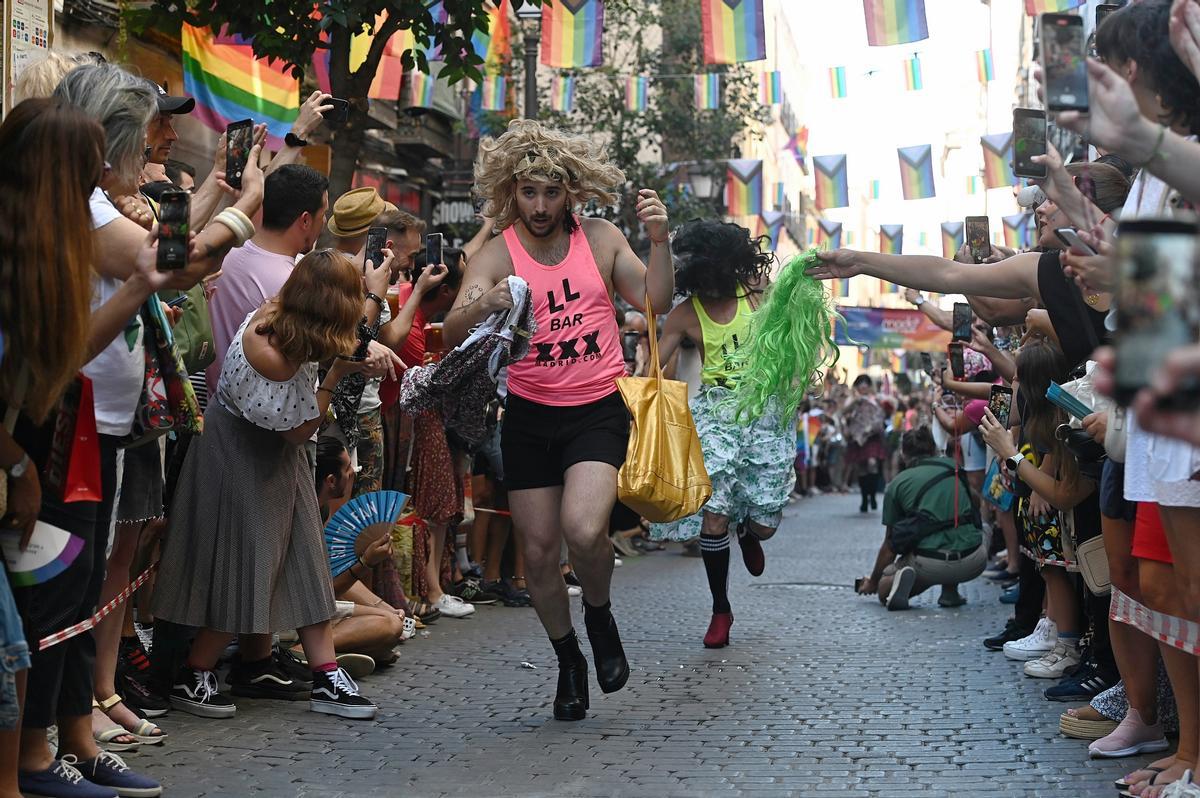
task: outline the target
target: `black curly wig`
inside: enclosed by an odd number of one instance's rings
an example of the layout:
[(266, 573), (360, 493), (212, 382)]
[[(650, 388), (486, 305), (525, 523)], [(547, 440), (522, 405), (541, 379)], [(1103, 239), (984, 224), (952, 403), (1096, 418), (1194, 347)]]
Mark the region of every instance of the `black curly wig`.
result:
[(746, 228), (733, 223), (697, 219), (684, 223), (676, 233), (671, 247), (676, 258), (675, 291), (677, 296), (695, 296), (711, 299), (725, 298), (761, 291), (760, 285), (774, 260), (774, 253), (763, 251), (765, 245), (769, 246), (769, 236), (752, 237)]
[(1107, 17), (1096, 33), (1096, 47), (1099, 57), (1112, 67), (1133, 59), (1147, 78), (1147, 84), (1160, 96), (1165, 112), (1159, 122), (1172, 126), (1183, 123), (1191, 134), (1200, 133), (1200, 83), (1174, 51), (1169, 39), (1169, 24), (1171, 0), (1144, 0), (1124, 6)]

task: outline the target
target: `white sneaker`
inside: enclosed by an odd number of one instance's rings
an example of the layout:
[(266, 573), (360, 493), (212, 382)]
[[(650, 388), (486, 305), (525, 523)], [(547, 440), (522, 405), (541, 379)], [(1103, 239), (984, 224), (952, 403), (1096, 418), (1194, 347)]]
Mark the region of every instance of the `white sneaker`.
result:
[(1045, 617), (1040, 620), (1032, 633), (1024, 638), (1004, 643), (1003, 652), (1007, 658), (1020, 661), (1026, 661), (1038, 658), (1052, 651), (1057, 640), (1057, 629), (1053, 621)]
[(568, 585), (567, 590), (568, 596), (573, 598), (582, 596), (582, 588), (578, 586), (574, 585)]
[(614, 567), (620, 567), (624, 564), (623, 563), (622, 559), (619, 557), (614, 557)]
[(462, 618), (472, 615), (475, 611), (475, 607), (456, 596), (444, 593), (434, 604), (434, 607), (440, 611), (442, 615), (457, 618)]
[(1068, 643), (1060, 639), (1056, 641), (1053, 650), (1038, 659), (1027, 661), (1024, 666), (1025, 675), (1035, 678), (1061, 678), (1066, 670), (1075, 666), (1080, 662), (1080, 656), (1077, 644)]

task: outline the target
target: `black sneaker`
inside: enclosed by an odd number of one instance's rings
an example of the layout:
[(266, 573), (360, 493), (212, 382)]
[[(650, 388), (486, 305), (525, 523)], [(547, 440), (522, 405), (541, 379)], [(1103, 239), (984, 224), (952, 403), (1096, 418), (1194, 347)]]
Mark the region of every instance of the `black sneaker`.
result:
[(292, 677), (278, 665), (272, 656), (258, 662), (243, 662), (237, 659), (226, 678), (226, 683), (230, 686), (232, 694), (239, 697), (281, 700), (304, 700), (313, 689), (312, 684)]
[(219, 687), (215, 671), (199, 671), (183, 666), (175, 677), (170, 697), (171, 707), (200, 717), (215, 718), (232, 718), (236, 712), (236, 707), (228, 697), (217, 692)]
[(1058, 685), (1048, 688), (1044, 691), (1044, 696), (1047, 700), (1064, 702), (1068, 701), (1073, 702), (1089, 701), (1100, 693), (1112, 687), (1115, 683), (1115, 679), (1105, 673), (1096, 665), (1090, 663), (1076, 669), (1074, 674), (1062, 680)]
[(154, 692), (142, 678), (118, 664), (116, 676), (116, 691), (133, 711), (148, 718), (156, 718), (166, 715), (170, 708), (170, 703), (166, 698)]
[(329, 672), (313, 672), (313, 685), (310, 697), (310, 709), (315, 712), (353, 719), (373, 719), (377, 712), (377, 707), (373, 702), (360, 695), (357, 684), (341, 667)]
[(506, 580), (484, 581), (481, 586), (488, 592), (497, 595), (506, 607), (528, 607), (532, 606), (531, 598), (527, 591), (519, 590)]
[(311, 679), (311, 671), (306, 662), (299, 657), (290, 649), (280, 646), (276, 646), (273, 651), (272, 656), (278, 669), (297, 681), (306, 682)]
[(576, 574), (572, 569), (563, 575), (564, 581), (568, 586), (582, 587), (581, 583)]
[(984, 647), (989, 650), (1002, 650), (1005, 643), (1021, 639), (1032, 633), (1032, 628), (1025, 627), (1019, 624), (1015, 618), (1010, 618), (1002, 632), (995, 636), (987, 638), (983, 642)]
[(467, 578), (453, 586), (447, 592), (470, 604), (485, 605), (492, 605), (501, 601), (501, 596), (483, 588), (479, 581), (471, 578)]

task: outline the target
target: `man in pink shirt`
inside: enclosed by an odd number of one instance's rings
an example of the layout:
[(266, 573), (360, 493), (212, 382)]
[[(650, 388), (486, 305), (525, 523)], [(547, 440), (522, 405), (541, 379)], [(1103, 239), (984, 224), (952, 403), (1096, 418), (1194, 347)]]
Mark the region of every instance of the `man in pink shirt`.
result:
[(233, 250), (226, 256), (209, 305), (216, 357), (205, 373), (209, 394), (213, 397), (228, 348), (241, 323), (266, 300), (276, 295), (291, 273), (298, 255), (311, 251), (322, 229), (328, 205), (328, 178), (306, 165), (288, 164), (278, 168), (266, 177), (261, 226), (256, 235), (241, 247)]
[(557, 656), (560, 670), (553, 717), (562, 720), (583, 720), (588, 708), (587, 665), (572, 625), (566, 586), (558, 563), (564, 538), (582, 586), (585, 623), (594, 655), (598, 683), (605, 694), (622, 688), (630, 671), (608, 601), (614, 558), (607, 525), (616, 497), (617, 472), (624, 461), (629, 432), (629, 417), (615, 385), (625, 371), (613, 302), (614, 291), (639, 310), (647, 299), (663, 313), (671, 307), (674, 279), (666, 208), (653, 191), (640, 190), (636, 210), (652, 243), (648, 268), (639, 260), (620, 231), (604, 219), (577, 217), (576, 210), (589, 201), (612, 205), (625, 178), (588, 139), (565, 136), (530, 120), (515, 120), (499, 139), (482, 141), (475, 171), (476, 185), (486, 203), (483, 211), (504, 234), (490, 240), (470, 261), (454, 309), (445, 317), (445, 345), (455, 346), (493, 312), (513, 307), (507, 278), (514, 274), (528, 282), (537, 325), (528, 357), (508, 367), (508, 389), (501, 444), (513, 522), (522, 530), (528, 588)]

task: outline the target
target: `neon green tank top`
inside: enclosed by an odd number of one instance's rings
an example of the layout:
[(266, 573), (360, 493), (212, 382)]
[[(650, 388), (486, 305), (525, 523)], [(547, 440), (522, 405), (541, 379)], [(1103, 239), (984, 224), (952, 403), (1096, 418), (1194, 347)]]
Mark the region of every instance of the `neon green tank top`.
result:
[(750, 318), (753, 311), (747, 296), (738, 297), (736, 314), (732, 320), (725, 324), (716, 323), (706, 312), (699, 298), (692, 296), (692, 303), (701, 326), (704, 354), (701, 375), (702, 384), (730, 387), (735, 383), (739, 369), (732, 361), (731, 355), (748, 341)]

